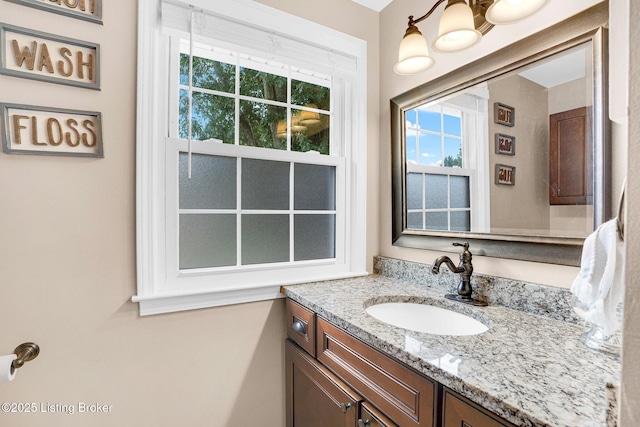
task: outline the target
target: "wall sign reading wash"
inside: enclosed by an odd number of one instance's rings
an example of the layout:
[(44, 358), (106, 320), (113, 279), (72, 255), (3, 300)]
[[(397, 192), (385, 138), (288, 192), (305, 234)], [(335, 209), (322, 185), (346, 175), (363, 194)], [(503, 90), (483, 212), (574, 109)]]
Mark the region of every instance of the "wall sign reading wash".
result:
[(96, 23), (102, 24), (102, 0), (7, 0), (7, 1), (48, 11)]
[(41, 154), (92, 157), (103, 157), (101, 113), (97, 112), (82, 111), (65, 109), (0, 103), (1, 117), (3, 133), (3, 149), (4, 153)]
[(100, 90), (100, 50), (98, 44), (72, 39), (37, 31), (0, 23), (0, 73), (13, 76), (27, 78)]

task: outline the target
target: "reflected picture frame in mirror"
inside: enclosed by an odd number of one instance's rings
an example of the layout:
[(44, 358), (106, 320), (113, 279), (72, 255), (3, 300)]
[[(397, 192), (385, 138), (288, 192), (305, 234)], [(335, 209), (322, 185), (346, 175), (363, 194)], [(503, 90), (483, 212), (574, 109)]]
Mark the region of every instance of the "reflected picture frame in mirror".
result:
[[(607, 110), (607, 37), (608, 7), (605, 1), (562, 22), (445, 75), (408, 91), (391, 99), (392, 195), (392, 242), (397, 246), (452, 252), (451, 242), (461, 239), (469, 241), (476, 255), (578, 266), (584, 238), (599, 225), (611, 217), (611, 165), (610, 128)], [(435, 105), (441, 100), (449, 100), (457, 94), (467, 92), (535, 63), (541, 63), (556, 55), (576, 49), (582, 45), (587, 45), (587, 70), (585, 78), (591, 90), (587, 131), (590, 141), (583, 154), (586, 164), (593, 166), (584, 172), (589, 193), (586, 204), (589, 209), (588, 225), (579, 233), (557, 229), (548, 232), (502, 229), (477, 221), (467, 212), (457, 216), (470, 224), (467, 229), (451, 227), (447, 230), (438, 230), (417, 226), (421, 220), (416, 218), (414, 207), (415, 197), (412, 187), (418, 168), (408, 159), (415, 154), (407, 150), (407, 126), (416, 114), (414, 109), (418, 106)], [(513, 136), (528, 118), (518, 109), (518, 122), (492, 123), (482, 130), (486, 135), (488, 152), (500, 159), (485, 160), (490, 170), (489, 185), (496, 185), (503, 191), (527, 191), (513, 180), (509, 180), (508, 186), (494, 184), (497, 163), (513, 167), (514, 157), (510, 157), (510, 149), (494, 154), (494, 134)], [(495, 103), (514, 108), (507, 103), (491, 101), (489, 108), (493, 117)], [(523, 152), (525, 141), (518, 135), (519, 153)], [(471, 195), (471, 205), (482, 206)], [(453, 166), (451, 176), (462, 174)], [(546, 150), (549, 150), (549, 137), (545, 136)], [(423, 177), (423, 189), (429, 186)], [(427, 221), (424, 213), (422, 221), (426, 225)]]

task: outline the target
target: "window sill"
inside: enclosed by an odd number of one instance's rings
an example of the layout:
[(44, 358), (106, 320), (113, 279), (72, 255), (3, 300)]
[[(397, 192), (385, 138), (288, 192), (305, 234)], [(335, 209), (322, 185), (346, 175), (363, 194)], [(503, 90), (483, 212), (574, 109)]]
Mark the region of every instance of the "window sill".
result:
[[(294, 281), (290, 283), (284, 282), (276, 284), (263, 285), (250, 288), (223, 290), (214, 290), (189, 293), (182, 293), (142, 296), (144, 295), (135, 295), (130, 299), (135, 303), (139, 303), (139, 314), (143, 316), (199, 309), (277, 299), (285, 296), (280, 291), (281, 286), (302, 283), (301, 281)], [(335, 275), (335, 277), (327, 277), (321, 281), (367, 276), (368, 272), (352, 273)]]

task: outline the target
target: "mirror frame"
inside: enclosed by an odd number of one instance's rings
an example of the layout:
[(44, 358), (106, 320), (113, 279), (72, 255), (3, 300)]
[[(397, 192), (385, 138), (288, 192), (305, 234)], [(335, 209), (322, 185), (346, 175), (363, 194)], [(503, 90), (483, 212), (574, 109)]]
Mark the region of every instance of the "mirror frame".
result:
[(610, 190), (611, 186), (611, 169), (610, 124), (608, 117), (607, 42), (608, 2), (605, 1), (555, 25), (471, 63), (390, 99), (391, 119), (392, 178), (392, 241), (395, 246), (453, 252), (452, 242), (464, 240), (469, 242), (474, 254), (486, 256), (574, 266), (579, 266), (584, 238), (570, 238), (546, 236), (415, 230), (406, 228), (407, 220), (405, 142), (405, 111), (419, 105), (454, 93), (585, 42), (592, 41), (593, 87), (593, 178), (594, 228), (610, 218), (611, 210)]

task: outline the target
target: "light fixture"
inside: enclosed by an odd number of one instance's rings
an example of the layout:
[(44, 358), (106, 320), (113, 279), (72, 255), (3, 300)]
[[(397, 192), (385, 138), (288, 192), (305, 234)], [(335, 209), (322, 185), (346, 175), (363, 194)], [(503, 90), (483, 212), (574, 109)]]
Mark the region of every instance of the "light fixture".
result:
[(468, 0), (438, 0), (426, 14), (416, 19), (410, 15), (408, 19), (408, 27), (399, 47), (398, 60), (394, 67), (395, 72), (402, 75), (413, 74), (426, 70), (435, 64), (435, 60), (429, 55), (428, 44), (416, 25), (432, 15), (439, 5), (448, 1), (440, 19), (438, 35), (432, 46), (434, 51), (442, 53), (457, 52), (471, 47), (478, 43), (484, 34), (491, 30), (495, 24), (507, 24), (521, 21), (535, 13), (548, 4), (551, 0)]
[[(320, 123), (320, 116), (318, 112), (311, 111), (305, 110), (300, 111), (300, 119), (299, 123), (304, 126), (311, 126), (316, 125)], [(318, 105), (310, 104), (304, 106), (306, 107), (315, 109), (319, 108), (316, 106)]]
[(551, 0), (495, 0), (487, 10), (485, 18), (489, 22), (493, 24), (509, 24), (521, 21), (532, 15), (547, 5)]

